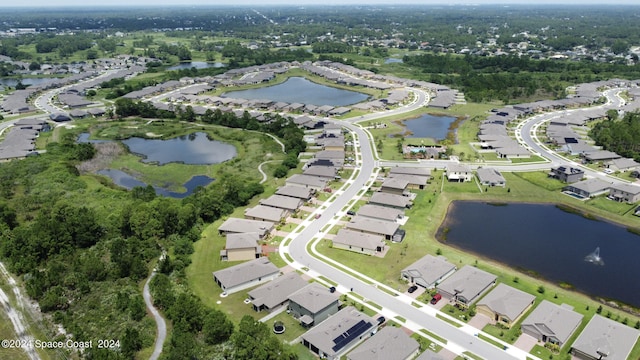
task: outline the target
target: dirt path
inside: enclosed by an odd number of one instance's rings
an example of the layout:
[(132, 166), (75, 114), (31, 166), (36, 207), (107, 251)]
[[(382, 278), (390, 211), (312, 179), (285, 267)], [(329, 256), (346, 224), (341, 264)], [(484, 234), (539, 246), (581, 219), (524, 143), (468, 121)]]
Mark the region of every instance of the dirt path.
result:
[(163, 345), (165, 341), (167, 333), (166, 323), (164, 319), (153, 305), (149, 289), (149, 284), (152, 278), (153, 278), (157, 272), (153, 271), (145, 283), (143, 291), (143, 295), (146, 306), (148, 310), (153, 316), (156, 323), (157, 330), (157, 334), (154, 346), (154, 350), (152, 354), (149, 358), (149, 360), (157, 360), (162, 353)]
[(19, 309), (14, 308), (11, 304), (8, 295), (0, 288), (0, 303), (12, 324), (16, 335), (16, 339), (28, 345), (22, 348), (31, 360), (40, 360), (40, 357), (33, 346), (34, 338), (28, 331), (24, 318), (23, 311), (28, 311), (29, 304), (22, 294), (16, 282), (6, 269), (4, 265), (0, 261), (0, 274), (11, 288), (15, 297)]

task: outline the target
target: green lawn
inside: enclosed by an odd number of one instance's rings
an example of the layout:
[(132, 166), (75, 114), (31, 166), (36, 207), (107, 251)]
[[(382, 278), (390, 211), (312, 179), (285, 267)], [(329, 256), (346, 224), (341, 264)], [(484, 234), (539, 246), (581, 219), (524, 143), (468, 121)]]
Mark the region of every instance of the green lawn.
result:
[[(284, 324), (285, 328), (285, 333), (276, 335), (281, 341), (289, 343), (305, 333), (309, 329), (307, 329), (300, 325), (299, 321), (285, 311), (277, 315), (273, 318), (267, 321), (266, 324), (272, 329), (273, 325), (276, 321), (280, 321)], [(266, 316), (266, 313), (260, 313), (260, 315)]]

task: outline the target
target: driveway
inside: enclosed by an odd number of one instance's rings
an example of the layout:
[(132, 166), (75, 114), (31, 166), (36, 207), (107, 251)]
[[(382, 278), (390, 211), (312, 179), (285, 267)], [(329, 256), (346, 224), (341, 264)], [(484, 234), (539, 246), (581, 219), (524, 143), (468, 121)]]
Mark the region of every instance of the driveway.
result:
[(477, 314), (467, 323), (471, 326), (472, 326), (477, 329), (482, 330), (486, 325), (491, 323), (491, 319), (485, 315), (479, 313), (475, 313)]
[(519, 337), (514, 344), (514, 346), (527, 352), (530, 352), (533, 347), (537, 344), (537, 339), (527, 334), (522, 333)]

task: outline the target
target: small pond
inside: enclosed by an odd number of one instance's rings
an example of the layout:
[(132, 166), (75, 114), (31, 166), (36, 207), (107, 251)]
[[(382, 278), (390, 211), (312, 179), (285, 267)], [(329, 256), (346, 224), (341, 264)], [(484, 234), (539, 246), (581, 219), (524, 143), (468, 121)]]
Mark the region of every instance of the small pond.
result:
[[(215, 179), (202, 175), (192, 176), (192, 178), (182, 185), (186, 188), (186, 192), (176, 192), (160, 187), (154, 186), (156, 194), (167, 197), (178, 198), (183, 198), (191, 194), (199, 186), (205, 186), (211, 183)], [(117, 185), (130, 190), (135, 187), (146, 187), (147, 184), (120, 170), (112, 169), (106, 169), (97, 171), (98, 174), (108, 176)]]
[(249, 100), (262, 99), (266, 99), (278, 102), (297, 103), (310, 104), (318, 106), (328, 105), (336, 107), (352, 105), (367, 100), (370, 96), (358, 92), (340, 89), (318, 84), (301, 77), (291, 77), (284, 82), (277, 85), (252, 89), (228, 92), (224, 96)]
[[(577, 290), (593, 296), (614, 299), (636, 306), (640, 306), (640, 278), (628, 274), (639, 274), (640, 236), (633, 234), (623, 227), (605, 221), (593, 220), (562, 210), (554, 205), (526, 204), (515, 203), (498, 206), (479, 202), (453, 202), (449, 209), (446, 220), (440, 229), (440, 234), (446, 229), (446, 243), (522, 270), (535, 272), (541, 277), (557, 283), (563, 282), (573, 285)], [(598, 247), (602, 263), (587, 261)]]
[(405, 137), (410, 138), (432, 138), (436, 140), (441, 140), (446, 139), (450, 126), (456, 119), (455, 117), (445, 116), (436, 116), (428, 114), (424, 114), (417, 118), (405, 120), (402, 122), (412, 134)]
[(143, 162), (148, 163), (154, 163), (160, 165), (176, 162), (193, 165), (203, 165), (220, 163), (235, 157), (237, 153), (235, 147), (231, 144), (209, 139), (206, 133), (199, 132), (188, 135), (169, 139), (150, 139), (134, 137), (122, 141), (128, 148), (130, 152), (143, 157)]
[(388, 58), (383, 62), (386, 64), (399, 63), (403, 63), (403, 60), (400, 58)]
[(197, 69), (212, 68), (210, 67), (217, 68), (223, 67), (227, 66), (223, 63), (219, 62), (210, 63), (212, 62), (204, 62), (195, 61), (191, 62), (184, 62), (167, 68), (167, 70), (179, 70), (195, 68)]

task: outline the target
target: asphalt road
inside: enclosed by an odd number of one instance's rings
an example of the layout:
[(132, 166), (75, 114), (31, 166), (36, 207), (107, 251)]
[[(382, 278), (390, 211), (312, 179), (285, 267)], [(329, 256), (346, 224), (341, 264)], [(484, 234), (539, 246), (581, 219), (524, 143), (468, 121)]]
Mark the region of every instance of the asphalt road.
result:
[(160, 357), (166, 337), (167, 331), (166, 323), (164, 319), (153, 305), (149, 289), (149, 284), (150, 282), (156, 274), (154, 270), (145, 283), (143, 290), (143, 296), (146, 306), (148, 310), (153, 316), (156, 323), (157, 332), (155, 341), (154, 346), (154, 350), (152, 354), (149, 358), (149, 360), (156, 360)]

